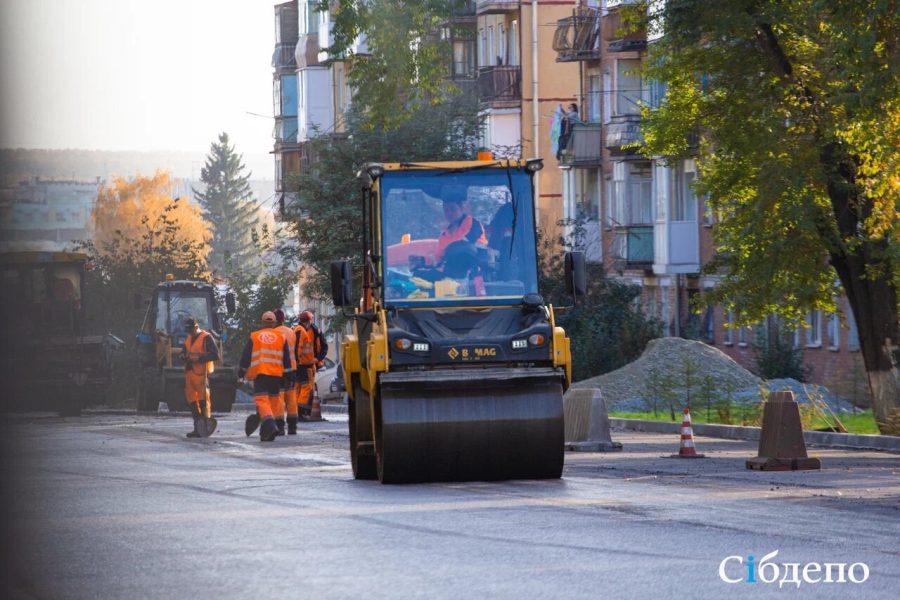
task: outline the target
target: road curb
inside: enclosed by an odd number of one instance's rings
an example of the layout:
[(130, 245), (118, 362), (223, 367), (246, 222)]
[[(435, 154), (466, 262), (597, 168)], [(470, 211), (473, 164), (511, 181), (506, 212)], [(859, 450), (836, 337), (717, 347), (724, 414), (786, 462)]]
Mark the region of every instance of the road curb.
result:
[[(829, 432), (804, 431), (804, 439), (807, 445), (812, 446), (873, 450), (900, 453), (900, 437), (896, 436), (833, 433)], [(760, 427), (755, 427), (694, 423), (692, 425), (694, 434), (707, 437), (754, 441), (760, 438)], [(615, 429), (659, 433), (680, 433), (681, 424), (676, 422), (654, 421), (635, 419), (616, 418), (610, 417), (610, 425)]]

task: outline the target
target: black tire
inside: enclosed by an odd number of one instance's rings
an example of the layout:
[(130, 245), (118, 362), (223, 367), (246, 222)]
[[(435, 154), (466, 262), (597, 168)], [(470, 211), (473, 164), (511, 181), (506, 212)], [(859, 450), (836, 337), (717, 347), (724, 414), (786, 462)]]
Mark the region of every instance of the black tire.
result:
[(137, 411), (142, 412), (157, 412), (159, 404), (161, 400), (161, 387), (160, 374), (156, 368), (144, 368), (141, 372), (138, 387)]
[(365, 455), (358, 452), (358, 440), (360, 436), (358, 428), (363, 427), (363, 424), (358, 422), (357, 417), (356, 402), (368, 401), (368, 396), (360, 387), (356, 387), (354, 395), (356, 400), (352, 399), (348, 397), (348, 406), (351, 460), (354, 478), (360, 480), (374, 480), (378, 479), (377, 461), (375, 455)]

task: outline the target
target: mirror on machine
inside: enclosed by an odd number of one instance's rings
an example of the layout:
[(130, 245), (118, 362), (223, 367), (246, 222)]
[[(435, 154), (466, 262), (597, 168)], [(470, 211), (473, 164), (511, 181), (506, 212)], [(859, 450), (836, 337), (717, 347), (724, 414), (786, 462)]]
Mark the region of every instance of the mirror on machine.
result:
[(350, 261), (335, 261), (331, 263), (331, 278), (332, 300), (335, 307), (342, 307), (351, 305), (352, 285), (351, 286), (352, 275)]
[(584, 253), (575, 251), (565, 253), (565, 277), (567, 293), (575, 297), (585, 295), (587, 290), (586, 273)]
[(227, 312), (229, 316), (235, 315), (236, 310), (236, 302), (234, 293), (228, 291), (225, 296), (225, 300)]

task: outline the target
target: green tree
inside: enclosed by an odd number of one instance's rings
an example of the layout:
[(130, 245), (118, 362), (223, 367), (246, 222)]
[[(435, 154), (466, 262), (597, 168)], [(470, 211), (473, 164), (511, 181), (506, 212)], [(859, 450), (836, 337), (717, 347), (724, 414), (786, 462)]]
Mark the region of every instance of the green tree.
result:
[[(427, 104), (439, 104), (447, 88), (446, 80), (452, 55), (448, 40), (439, 35), (441, 27), (456, 27), (447, 21), (453, 13), (465, 5), (465, 0), (422, 0), (413, 2), (392, 0), (341, 0), (337, 3), (323, 0), (319, 2), (320, 11), (332, 7), (332, 44), (328, 49), (330, 58), (346, 60), (349, 66), (349, 82), (354, 91), (354, 104), (366, 111), (370, 122), (379, 127), (393, 128)], [(367, 53), (358, 55), (353, 54), (353, 48), (364, 36)]]
[(244, 345), (249, 338), (249, 334), (261, 327), (261, 316), (265, 311), (269, 311), (282, 307), (296, 279), (290, 262), (279, 259), (278, 246), (283, 243), (278, 236), (271, 233), (267, 226), (263, 226), (261, 235), (257, 239), (255, 260), (264, 261), (270, 266), (261, 273), (257, 270), (249, 270), (235, 271), (229, 280), (229, 288), (235, 294), (236, 310), (230, 321), (231, 325), (225, 350), (236, 364), (239, 359)]
[(645, 77), (666, 82), (669, 90), (659, 109), (644, 109), (645, 153), (679, 158), (696, 155), (701, 173), (696, 191), (706, 195), (720, 220), (714, 232), (717, 256), (710, 269), (723, 275), (720, 285), (705, 298), (733, 308), (739, 325), (757, 322), (774, 312), (796, 323), (807, 309), (833, 310), (836, 285), (845, 292), (855, 317), (877, 423), (881, 432), (900, 434), (900, 362), (898, 314), (900, 173), (900, 11), (895, 0), (792, 0), (731, 0), (725, 1), (683, 0), (641, 6), (629, 13), (632, 25), (665, 34), (650, 46)]
[(437, 105), (427, 105), (414, 112), (411, 118), (393, 129), (371, 124), (367, 113), (353, 110), (348, 117), (348, 134), (344, 136), (322, 135), (309, 142), (318, 160), (312, 172), (298, 176), (294, 185), (298, 199), (296, 206), (288, 216), (287, 234), (296, 242), (282, 251), (286, 258), (296, 264), (304, 265), (304, 292), (308, 297), (318, 299), (330, 298), (330, 261), (346, 259), (351, 260), (357, 269), (361, 268), (361, 253), (362, 237), (360, 198), (361, 188), (356, 175), (366, 162), (414, 162), (471, 159), (476, 155), (482, 120), (475, 99), (458, 97)]
[(556, 323), (565, 329), (570, 339), (573, 362), (573, 380), (579, 381), (617, 369), (639, 357), (650, 340), (660, 336), (660, 324), (656, 320), (647, 318), (637, 306), (640, 293), (640, 287), (622, 283), (606, 277), (602, 264), (590, 263), (586, 265), (588, 287), (586, 295), (578, 297), (576, 306), (569, 308), (573, 300), (566, 290), (564, 274), (564, 250), (573, 250), (584, 223), (575, 219), (571, 236), (553, 242), (545, 238), (540, 244), (539, 265), (540, 272), (539, 289), (546, 302), (556, 307)]
[(239, 271), (253, 270), (258, 263), (258, 255), (255, 251), (254, 233), (258, 225), (257, 207), (253, 200), (249, 183), (250, 173), (244, 173), (245, 167), (242, 162), (242, 156), (236, 153), (234, 146), (229, 144), (229, 136), (223, 132), (218, 136), (218, 142), (213, 142), (201, 173), (201, 180), (204, 185), (203, 192), (194, 188), (194, 194), (203, 208), (205, 218), (211, 223), (213, 231), (212, 248), (209, 264), (217, 275), (228, 277)]

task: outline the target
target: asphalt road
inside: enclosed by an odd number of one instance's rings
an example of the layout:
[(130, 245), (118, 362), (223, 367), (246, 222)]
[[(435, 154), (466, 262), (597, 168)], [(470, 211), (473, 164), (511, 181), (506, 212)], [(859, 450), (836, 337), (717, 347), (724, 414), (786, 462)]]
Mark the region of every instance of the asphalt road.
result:
[[(826, 467), (821, 472), (763, 473), (746, 471), (743, 460), (756, 453), (753, 443), (698, 438), (697, 445), (711, 457), (694, 461), (661, 458), (678, 448), (674, 436), (619, 432), (613, 436), (626, 447), (616, 454), (568, 454), (562, 480), (392, 486), (353, 480), (348, 461), (346, 423), (341, 415), (326, 415), (329, 422), (304, 424), (301, 435), (264, 445), (242, 434), (243, 413), (223, 416), (216, 436), (201, 441), (185, 439), (189, 418), (92, 412), (83, 417), (62, 419), (44, 414), (2, 418), (4, 501), (3, 598), (709, 598), (738, 597), (895, 598), (900, 596), (900, 455), (815, 449)], [(870, 575), (863, 583), (747, 583), (746, 560), (779, 551), (771, 563), (866, 563)], [(744, 557), (744, 567), (732, 560), (725, 573), (740, 583), (726, 583), (719, 578), (719, 563), (728, 556)]]

